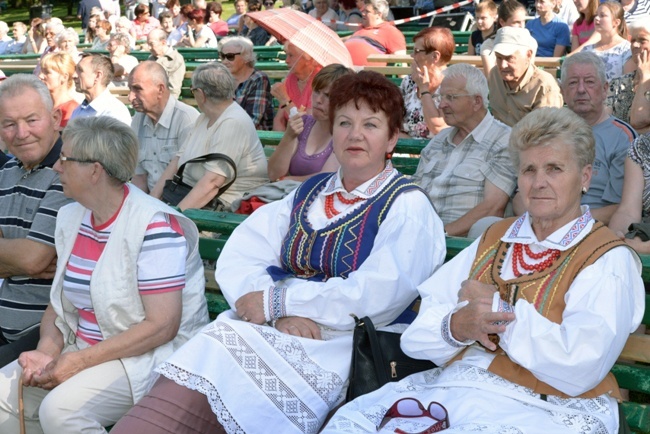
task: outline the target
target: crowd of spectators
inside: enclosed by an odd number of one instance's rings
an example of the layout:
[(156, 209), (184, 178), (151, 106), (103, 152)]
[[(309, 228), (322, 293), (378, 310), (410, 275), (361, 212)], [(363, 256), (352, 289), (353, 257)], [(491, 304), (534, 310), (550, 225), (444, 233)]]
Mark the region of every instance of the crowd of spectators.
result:
[[(15, 390), (21, 368), (28, 404), (41, 410), (26, 416), (28, 426), (62, 430), (69, 416), (76, 427), (115, 424), (139, 399), (156, 412), (160, 396), (177, 393), (209, 415), (223, 390), (239, 383), (239, 377), (216, 378), (199, 365), (189, 369), (219, 385), (196, 392), (189, 381), (175, 381), (193, 345), (214, 345), (215, 336), (232, 326), (242, 345), (262, 339), (253, 333), (271, 318), (276, 326), (262, 358), (285, 351), (280, 337), (320, 338), (320, 333), (350, 332), (351, 319), (321, 317), (284, 321), (286, 305), (296, 295), (272, 282), (284, 282), (315, 291), (313, 276), (327, 277), (317, 287), (340, 293), (326, 284), (331, 270), (298, 272), (318, 255), (292, 258), (291, 236), (302, 242), (335, 222), (342, 208), (344, 220), (368, 215), (413, 224), (405, 203), (418, 207), (428, 222), (426, 237), (459, 236), (477, 239), (468, 253), (441, 273), (462, 289), (469, 272), (483, 283), (519, 282), (516, 255), (528, 255), (537, 273), (545, 269), (542, 253), (565, 259), (567, 251), (579, 245), (572, 237), (562, 249), (554, 249), (574, 227), (581, 235), (610, 228), (596, 243), (614, 243), (617, 254), (590, 259), (606, 276), (624, 256), (628, 275), (638, 266), (626, 245), (641, 253), (650, 253), (650, 242), (620, 239), (631, 223), (650, 220), (650, 2), (576, 0), (574, 9), (564, 2), (536, 0), (537, 17), (526, 17), (525, 8), (515, 0), (484, 0), (477, 6), (477, 27), (470, 39), (470, 55), (481, 54), (483, 69), (458, 61), (452, 31), (439, 27), (426, 28), (414, 35), (410, 74), (397, 87), (374, 73), (356, 72), (338, 64), (324, 66), (290, 41), (283, 45), (289, 72), (285, 79), (272, 85), (267, 73), (256, 68), (255, 47), (275, 42), (273, 37), (247, 14), (276, 7), (274, 0), (237, 1), (236, 14), (224, 20), (221, 3), (197, 1), (192, 4), (135, 2), (129, 7), (133, 19), (110, 12), (97, 0), (82, 0), (79, 9), (85, 43), (110, 55), (80, 50), (79, 33), (55, 19), (13, 23), (12, 31), (0, 20), (0, 54), (41, 54), (36, 71), (0, 81), (0, 136), (14, 158), (0, 152), (0, 192), (25, 180), (19, 212), (13, 202), (0, 210), (0, 248), (17, 250), (15, 259), (0, 251), (0, 360), (6, 390)], [(243, 197), (258, 188), (288, 181), (305, 182), (255, 219), (282, 223), (259, 232), (247, 224), (233, 238), (243, 241), (262, 236), (268, 244), (253, 254), (245, 246), (229, 247), (231, 271), (216, 270), (228, 287), (232, 311), (197, 336), (206, 319), (201, 284), (190, 295), (176, 293), (187, 281), (173, 281), (176, 274), (194, 282), (202, 279), (196, 244), (198, 234), (189, 221), (159, 203), (165, 185), (188, 160), (210, 153), (225, 154), (226, 159), (186, 165), (183, 180), (192, 188), (177, 207), (236, 211)], [(405, 338), (412, 353), (431, 358), (431, 352), (414, 348), (424, 327), (442, 327), (441, 336), (428, 343), (448, 351), (469, 346), (466, 360), (488, 370), (484, 354), (473, 353), (476, 341), (491, 350), (487, 334), (451, 323), (452, 316), (481, 299), (495, 300), (499, 324), (490, 323), (491, 334), (508, 333), (515, 314), (524, 316), (521, 295), (494, 297), (494, 287), (445, 291), (442, 303), (426, 281), (421, 289), (436, 324), (420, 316)], [(370, 53), (406, 54), (406, 38), (390, 21), (386, 0), (340, 1), (316, 0), (297, 5), (335, 30), (356, 22), (355, 32), (344, 41), (356, 66), (364, 66)], [(545, 371), (542, 386), (530, 384), (527, 372), (508, 373), (524, 363), (512, 358), (500, 361), (510, 367), (492, 374), (540, 393), (605, 399), (602, 433), (613, 433), (617, 423), (612, 413), (618, 393), (604, 373), (589, 379), (593, 384), (565, 384)], [(110, 232), (130, 237), (124, 247), (143, 248), (127, 255), (129, 294), (116, 302), (99, 295), (95, 304), (88, 291), (106, 291), (120, 267), (101, 262), (102, 249), (115, 255)], [(359, 243), (363, 258), (347, 281), (353, 291), (378, 256), (397, 269), (410, 267), (381, 247), (404, 248), (376, 226), (371, 237), (382, 241), (379, 252), (340, 228), (346, 243)], [(414, 175), (407, 180), (393, 170), (391, 158), (398, 137), (427, 139)], [(385, 400), (402, 392), (388, 389), (346, 406), (327, 427), (331, 432), (353, 425), (361, 433), (369, 415), (355, 406)], [(120, 402), (109, 415), (99, 411), (87, 420), (78, 417), (84, 399), (94, 394), (77, 377), (105, 375), (98, 389)], [(192, 72), (190, 95), (181, 94), (187, 66), (177, 47), (217, 49), (220, 61), (201, 64)], [(496, 278), (478, 273), (473, 254), (496, 254), (496, 248), (514, 270)], [(283, 131), (279, 145), (268, 161), (256, 130)], [(29, 119), (27, 131), (39, 140), (32, 153), (11, 130), (14, 120)], [(0, 430), (14, 427), (13, 395), (0, 396)], [(613, 346), (638, 325), (639, 309), (630, 308), (630, 317), (620, 323)], [(266, 286), (249, 293), (242, 290), (250, 258), (255, 259), (254, 276)], [(536, 66), (536, 59), (565, 56), (557, 75)], [(623, 281), (621, 306), (638, 297), (639, 281)], [(406, 297), (394, 307), (375, 307), (388, 325), (403, 310)], [(320, 427), (336, 399), (303, 419)], [(571, 302), (548, 315), (554, 324), (566, 312), (585, 314)], [(401, 210), (399, 217), (365, 208), (365, 201)], [(148, 372), (167, 359), (150, 397)], [(439, 264), (424, 267), (407, 289), (412, 292)], [(517, 253), (512, 246), (528, 238), (533, 239), (535, 253)], [(339, 395), (347, 378), (338, 364), (332, 389)], [(317, 240), (308, 247), (321, 246), (336, 266), (348, 263)], [(135, 114), (111, 91), (111, 87), (128, 88), (128, 101)], [(168, 261), (157, 267), (145, 251), (158, 251)], [(27, 213), (20, 228), (2, 213)], [(115, 303), (124, 314), (108, 321), (104, 315)], [(60, 408), (63, 393), (77, 394), (70, 408)], [(191, 325), (180, 307), (188, 302), (196, 315)], [(78, 246), (77, 230), (93, 239), (92, 245)], [(55, 225), (57, 211), (71, 200), (77, 203), (62, 210), (66, 220)], [(141, 62), (129, 52), (143, 48), (151, 57)], [(148, 410), (139, 405), (126, 418), (140, 419)], [(88, 264), (99, 269), (103, 279), (94, 285)], [(390, 226), (395, 233), (417, 237), (408, 227)], [(271, 252), (280, 257), (278, 264), (254, 256)], [(133, 429), (132, 421), (118, 423), (116, 433)], [(396, 198), (383, 198), (382, 189), (396, 188)], [(220, 425), (238, 424), (217, 411)], [(295, 211), (322, 201), (323, 210)], [(138, 223), (127, 228), (121, 209)], [(162, 301), (169, 301), (167, 317), (158, 312)], [(241, 419), (243, 405), (227, 402)], [(124, 342), (134, 344), (133, 350), (114, 350)], [(33, 101), (33, 115), (18, 99)], [(300, 372), (311, 355), (292, 366)], [(168, 359), (190, 337), (190, 346)], [(574, 136), (567, 135), (566, 122), (576, 127)], [(52, 284), (54, 299), (42, 296)], [(580, 270), (571, 270), (571, 279), (580, 280)], [(37, 200), (30, 190), (47, 191)], [(297, 386), (290, 393), (313, 393)], [(313, 219), (319, 229), (302, 227)], [(148, 279), (162, 288), (146, 289)], [(612, 357), (599, 354), (602, 365)], [(115, 360), (132, 359), (123, 367)], [(539, 222), (553, 221), (552, 230)], [(563, 339), (553, 336), (551, 347)]]

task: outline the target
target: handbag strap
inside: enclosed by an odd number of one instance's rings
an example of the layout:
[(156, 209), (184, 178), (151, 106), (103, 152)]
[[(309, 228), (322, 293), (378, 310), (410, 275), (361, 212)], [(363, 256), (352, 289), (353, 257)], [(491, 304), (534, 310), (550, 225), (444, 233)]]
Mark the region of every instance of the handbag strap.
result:
[(377, 335), (376, 330), (372, 321), (368, 316), (361, 318), (359, 325), (365, 325), (368, 338), (369, 338), (371, 350), (372, 352), (375, 366), (375, 370), (381, 383), (379, 384), (385, 384), (389, 382), (388, 375), (385, 366), (386, 366)]
[(214, 200), (226, 192), (231, 185), (236, 181), (237, 175), (237, 167), (233, 160), (227, 155), (220, 153), (211, 153), (188, 160), (179, 167), (176, 173), (173, 177), (173, 182), (177, 184), (182, 183), (184, 168), (189, 163), (202, 163), (217, 160), (222, 160), (229, 164), (233, 171), (234, 175), (231, 181), (221, 186), (213, 199)]

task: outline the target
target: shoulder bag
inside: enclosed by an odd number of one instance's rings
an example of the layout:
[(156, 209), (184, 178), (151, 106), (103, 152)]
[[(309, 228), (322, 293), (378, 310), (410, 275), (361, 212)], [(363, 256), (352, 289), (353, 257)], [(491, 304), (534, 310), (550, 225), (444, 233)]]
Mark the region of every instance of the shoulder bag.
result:
[(353, 315), (356, 323), (353, 336), (353, 346), (349, 387), (347, 393), (346, 401), (350, 401), (361, 395), (374, 391), (389, 382), (398, 381), (412, 374), (434, 368), (435, 364), (428, 360), (420, 360), (409, 357), (402, 352), (400, 345), (401, 334), (387, 331), (377, 331), (369, 317), (359, 318)]
[(234, 183), (237, 177), (237, 168), (233, 160), (227, 155), (219, 153), (212, 153), (186, 161), (180, 166), (172, 179), (166, 181), (164, 187), (161, 199), (164, 202), (172, 206), (177, 206), (190, 191), (193, 187), (183, 182), (183, 173), (186, 165), (192, 163), (202, 163), (215, 160), (223, 160), (231, 166), (234, 174), (232, 180), (220, 187), (218, 192), (215, 196), (204, 208), (215, 210), (221, 203), (218, 198)]

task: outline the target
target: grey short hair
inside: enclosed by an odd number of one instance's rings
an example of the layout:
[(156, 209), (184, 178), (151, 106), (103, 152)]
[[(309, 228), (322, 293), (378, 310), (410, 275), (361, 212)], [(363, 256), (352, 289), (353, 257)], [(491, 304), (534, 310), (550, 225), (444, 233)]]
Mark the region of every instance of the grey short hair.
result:
[(109, 41), (113, 41), (121, 45), (125, 48), (125, 53), (128, 54), (131, 52), (131, 42), (128, 35), (127, 35), (123, 33), (115, 33), (110, 36), (110, 37)]
[(17, 96), (22, 95), (26, 88), (30, 88), (36, 92), (37, 92), (40, 97), (41, 101), (48, 112), (52, 112), (53, 108), (53, 101), (47, 86), (36, 76), (32, 74), (14, 74), (0, 83), (0, 100)]
[(221, 101), (226, 100), (233, 100), (235, 96), (236, 84), (232, 75), (226, 66), (219, 62), (210, 62), (197, 67), (192, 75), (192, 86), (202, 90), (206, 97), (211, 100)]
[(62, 134), (63, 141), (70, 144), (72, 148), (70, 157), (99, 162), (104, 168), (111, 178), (121, 184), (128, 182), (133, 177), (138, 161), (138, 139), (131, 127), (111, 117), (105, 116), (74, 118), (67, 125)]
[(371, 5), (381, 16), (383, 20), (387, 20), (388, 15), (389, 11), (390, 11), (388, 2), (385, 0), (364, 0), (364, 4), (369, 5)]
[(56, 35), (57, 35), (62, 32), (65, 28), (61, 20), (57, 18), (51, 18), (50, 22), (46, 24), (46, 26), (45, 30), (50, 30)]
[(254, 67), (256, 62), (256, 55), (254, 51), (254, 45), (250, 39), (242, 36), (230, 36), (220, 39), (218, 49), (221, 52), (224, 47), (228, 45), (232, 45), (238, 47), (241, 53), (240, 55), (249, 67)]
[(71, 36), (74, 42), (75, 46), (79, 44), (79, 36), (77, 32), (72, 28), (71, 27), (69, 28), (65, 28), (56, 34), (55, 38), (55, 42), (58, 47), (60, 44), (66, 37)]
[(0, 21), (0, 33), (8, 33), (9, 29), (8, 25), (6, 22), (2, 21)]
[(592, 65), (595, 69), (598, 77), (602, 85), (607, 83), (605, 64), (599, 56), (593, 52), (589, 51), (580, 51), (570, 56), (566, 57), (561, 66), (561, 76), (560, 78), (561, 86), (564, 86), (567, 79), (568, 70), (572, 65), (581, 64)]
[(519, 152), (535, 147), (548, 145), (551, 140), (561, 140), (572, 147), (576, 162), (581, 169), (593, 163), (595, 158), (595, 141), (591, 126), (581, 117), (568, 108), (545, 107), (534, 110), (526, 115), (512, 128), (509, 140), (509, 150), (513, 163), (517, 169), (520, 163)]
[[(164, 84), (165, 88), (169, 89), (169, 80), (168, 75), (166, 71), (163, 66), (154, 61), (148, 60), (141, 62), (133, 68), (133, 69), (130, 73), (131, 77), (135, 72), (137, 70), (143, 69), (146, 73), (152, 80), (153, 84)], [(129, 79), (129, 85), (132, 83)]]
[(459, 63), (447, 67), (443, 73), (445, 78), (464, 78), (466, 82), (465, 89), (468, 94), (481, 96), (483, 102), (483, 106), (486, 110), (489, 104), (488, 97), (488, 84), (484, 74), (480, 69), (468, 64)]
[(628, 29), (628, 33), (631, 35), (634, 32), (644, 31), (649, 34), (650, 34), (650, 20), (646, 19), (640, 19), (638, 18), (634, 20), (627, 24)]

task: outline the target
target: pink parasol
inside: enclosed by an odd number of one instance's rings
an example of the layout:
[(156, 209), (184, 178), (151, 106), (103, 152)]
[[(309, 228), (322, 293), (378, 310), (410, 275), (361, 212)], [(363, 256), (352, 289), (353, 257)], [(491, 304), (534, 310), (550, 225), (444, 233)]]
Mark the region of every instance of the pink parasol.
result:
[(348, 67), (352, 67), (352, 60), (349, 52), (337, 34), (320, 21), (302, 12), (289, 8), (281, 8), (249, 13), (246, 15), (274, 36), (282, 43), (287, 41), (306, 53), (322, 66), (326, 66), (333, 63), (338, 63)]

